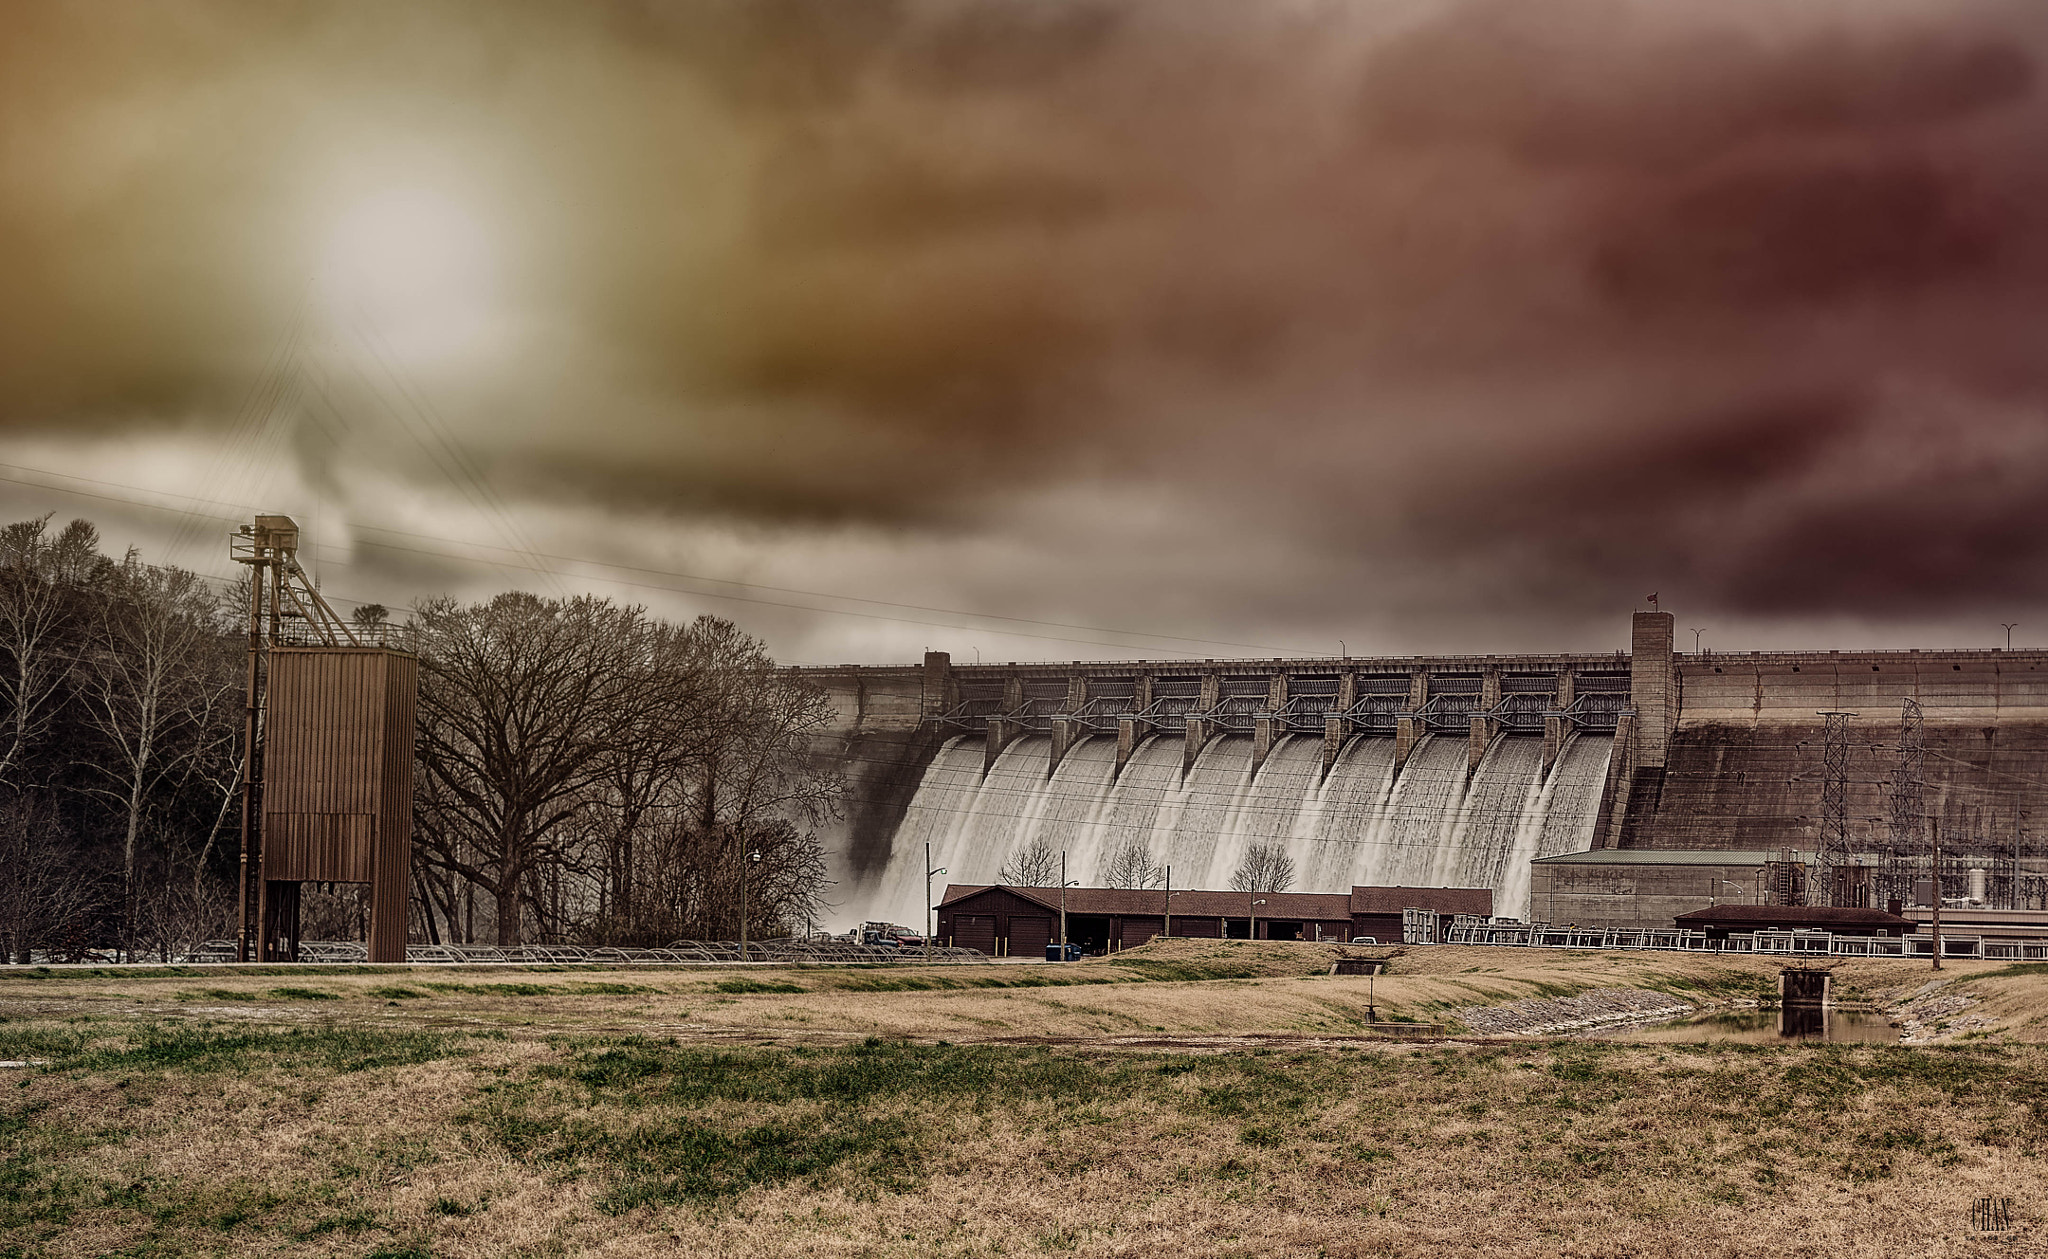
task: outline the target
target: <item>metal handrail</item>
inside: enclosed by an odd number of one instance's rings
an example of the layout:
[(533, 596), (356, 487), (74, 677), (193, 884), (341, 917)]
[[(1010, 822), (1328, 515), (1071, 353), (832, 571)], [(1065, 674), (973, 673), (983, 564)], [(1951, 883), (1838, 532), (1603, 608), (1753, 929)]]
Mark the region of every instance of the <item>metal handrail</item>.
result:
[(1098, 733), (1115, 734), (1122, 718), (1132, 716), (1135, 705), (1133, 699), (1120, 697), (1096, 697), (1088, 700), (1077, 709), (1057, 714), (1055, 719), (1065, 719)]
[(1542, 715), (1546, 718), (1559, 717), (1581, 730), (1611, 733), (1617, 731), (1621, 715), (1633, 713), (1628, 693), (1620, 692), (1586, 692), (1575, 696), (1573, 703), (1562, 709), (1549, 709)]
[(1408, 717), (1419, 721), (1425, 729), (1437, 733), (1462, 733), (1469, 730), (1470, 719), (1474, 714), (1483, 712), (1479, 707), (1480, 695), (1470, 692), (1447, 692), (1434, 695), (1420, 709), (1396, 713), (1397, 718)]
[(1262, 696), (1225, 696), (1211, 709), (1190, 714), (1191, 717), (1213, 723), (1217, 729), (1237, 733), (1252, 734), (1257, 719), (1263, 715), (1267, 699)]
[(1274, 720), (1289, 733), (1322, 734), (1328, 717), (1337, 711), (1337, 696), (1325, 694), (1307, 694), (1293, 696), (1279, 708), (1258, 713), (1259, 718)]

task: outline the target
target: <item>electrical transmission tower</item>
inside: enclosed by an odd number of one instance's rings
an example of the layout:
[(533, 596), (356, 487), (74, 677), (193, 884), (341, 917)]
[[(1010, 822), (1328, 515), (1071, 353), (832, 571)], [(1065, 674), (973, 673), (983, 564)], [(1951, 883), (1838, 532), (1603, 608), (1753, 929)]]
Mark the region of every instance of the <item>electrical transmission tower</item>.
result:
[(1885, 898), (1907, 902), (1911, 900), (1911, 874), (1913, 857), (1919, 852), (1921, 825), (1924, 814), (1924, 733), (1921, 707), (1917, 700), (1908, 697), (1902, 704), (1898, 763), (1893, 769), (1891, 785), (1891, 844), (1887, 859)]
[(1837, 905), (1847, 899), (1849, 842), (1848, 831), (1848, 793), (1849, 721), (1859, 714), (1832, 710), (1819, 713), (1824, 717), (1822, 794), (1819, 845), (1811, 875), (1807, 882), (1807, 903), (1811, 905)]

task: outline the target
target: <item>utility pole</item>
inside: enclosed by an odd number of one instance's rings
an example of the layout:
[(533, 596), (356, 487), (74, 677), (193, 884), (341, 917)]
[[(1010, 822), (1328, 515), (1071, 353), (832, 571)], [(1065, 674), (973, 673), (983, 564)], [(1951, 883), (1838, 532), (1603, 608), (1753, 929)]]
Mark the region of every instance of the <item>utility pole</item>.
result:
[(252, 882), (260, 873), (253, 868), (257, 858), (254, 797), (255, 753), (258, 731), (260, 696), (259, 666), (266, 647), (263, 631), (263, 587), (269, 557), (267, 548), (253, 551), (250, 563), (250, 597), (247, 639), (245, 693), (245, 716), (240, 765), (240, 850), (237, 941), (237, 962), (249, 962), (253, 934), (250, 909)]
[(1066, 853), (1062, 850), (1061, 855), (1060, 922), (1060, 961), (1064, 963), (1067, 959), (1067, 929), (1066, 890), (1068, 883), (1067, 876)]
[(1942, 904), (1940, 826), (1939, 817), (1929, 817), (1932, 851), (1931, 885), (1932, 889), (1932, 968), (1937, 971), (1942, 970), (1941, 953), (1940, 917)]
[(1164, 922), (1163, 929), (1161, 934), (1163, 938), (1171, 938), (1171, 867), (1167, 864), (1165, 871)]

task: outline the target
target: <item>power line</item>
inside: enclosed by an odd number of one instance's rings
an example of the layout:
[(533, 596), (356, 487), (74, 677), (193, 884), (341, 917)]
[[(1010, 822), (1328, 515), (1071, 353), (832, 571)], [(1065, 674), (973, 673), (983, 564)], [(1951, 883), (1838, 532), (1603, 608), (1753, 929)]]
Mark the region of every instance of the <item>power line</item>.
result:
[[(287, 390), (299, 382), (298, 361), (310, 305), (313, 281), (309, 275), (289, 319), (235, 417), (208, 471), (198, 485), (207, 494), (220, 493), (233, 467), (239, 477), (256, 467), (255, 452), (247, 449), (249, 437), (260, 421), (268, 429), (279, 427), (273, 423), (283, 406)], [(187, 544), (198, 539), (182, 524), (174, 533), (165, 551), (166, 559), (175, 559)]]
[[(912, 624), (968, 630), (1000, 636), (1103, 647), (1129, 651), (1146, 650), (1196, 658), (1200, 653), (1164, 647), (1142, 648), (1134, 645), (987, 627), (965, 626), (953, 622), (822, 607), (754, 596), (730, 595), (684, 589), (674, 586), (599, 575), (584, 575), (584, 579), (633, 588), (655, 590), (698, 597), (902, 624)], [(472, 558), (445, 552), (398, 546), (394, 544), (363, 540), (360, 545), (381, 550), (442, 558), (463, 559)], [(610, 568), (600, 561), (574, 561)], [(815, 595), (824, 599), (838, 596)]]
[[(497, 525), (515, 551), (532, 556), (537, 553), (511, 511), (467, 455), (453, 431), (434, 406), (431, 397), (404, 373), (359, 302), (356, 332), (398, 394), (454, 466), (453, 472), (443, 465), (442, 470), (456, 488), (465, 495), (480, 514)], [(534, 570), (542, 573), (555, 585), (557, 594), (566, 597), (569, 593), (556, 574), (538, 564)]]
[[(539, 559), (599, 566), (619, 571), (667, 577), (769, 592), (832, 599), (900, 610), (929, 612), (941, 615), (969, 617), (1050, 628), (1060, 628), (1218, 647), (1234, 647), (1260, 651), (1275, 651), (1298, 658), (1317, 654), (1269, 645), (1162, 634), (1079, 623), (1067, 623), (904, 603), (864, 597), (771, 586), (659, 569), (540, 552), (535, 555)], [(451, 540), (372, 525), (359, 525), (359, 529), (424, 540), (447, 541)], [(510, 550), (479, 543), (455, 542), (459, 545)], [(923, 624), (945, 624), (955, 628), (980, 628), (933, 622), (915, 622)], [(1055, 641), (1084, 642), (1089, 640), (1061, 639)]]
[[(673, 571), (625, 565), (574, 556), (532, 553), (535, 560), (575, 563), (597, 568), (820, 599), (862, 603), (870, 606), (1051, 628), (1073, 628), (1088, 632), (1287, 653), (1287, 648), (1163, 635), (1143, 631), (1043, 621), (790, 588), (775, 587)], [(956, 629), (975, 633), (1197, 657), (1198, 651), (1035, 633), (991, 626), (876, 613), (688, 589), (662, 584), (584, 574), (584, 579), (726, 601), (775, 606), (814, 613)], [(143, 488), (22, 465), (0, 463), (1, 468), (96, 486), (246, 512), (257, 510), (250, 505)], [(0, 474), (1, 481), (172, 513), (230, 522), (238, 516), (169, 506), (115, 494), (100, 493)], [(360, 544), (378, 549), (551, 573), (539, 563), (515, 564), (447, 551), (422, 549), (364, 540)], [(356, 526), (360, 530), (423, 541), (521, 554), (516, 549), (374, 526)]]

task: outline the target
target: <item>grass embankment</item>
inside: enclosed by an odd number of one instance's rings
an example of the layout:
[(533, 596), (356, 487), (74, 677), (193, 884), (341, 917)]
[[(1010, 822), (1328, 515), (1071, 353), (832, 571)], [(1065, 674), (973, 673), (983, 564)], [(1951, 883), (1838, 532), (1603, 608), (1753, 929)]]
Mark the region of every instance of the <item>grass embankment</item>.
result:
[[(0, 967), (0, 1013), (135, 1018), (235, 1018), (253, 1021), (435, 1028), (492, 1026), (523, 1034), (548, 1032), (648, 1032), (665, 1036), (840, 1041), (874, 1035), (953, 1041), (1245, 1036), (1338, 1037), (1364, 1034), (1371, 1021), (1454, 1022), (1457, 1009), (1613, 987), (1650, 988), (1699, 1004), (1758, 997), (1773, 991), (1776, 966), (1765, 962), (1659, 954), (1565, 953), (1453, 948), (1352, 950), (1336, 945), (1178, 940), (1075, 964), (694, 969), (533, 967), (287, 968), (200, 967), (86, 971)], [(1376, 980), (1328, 975), (1331, 962), (1348, 952), (1392, 956), (1392, 971)]]
[(1003, 1255), (1971, 1255), (1970, 1202), (1977, 1196), (2012, 1197), (2014, 1218), (2033, 1228), (2045, 1206), (2036, 1151), (2048, 1137), (2048, 1051), (2033, 1046), (1722, 1048), (1547, 1042), (1180, 1054), (870, 1040), (829, 1047), (705, 1046), (642, 1036), (545, 1038), (416, 1030), (43, 1022), (0, 1024), (0, 1057), (43, 1060), (0, 1086), (0, 1254), (107, 1254), (856, 1256)]

